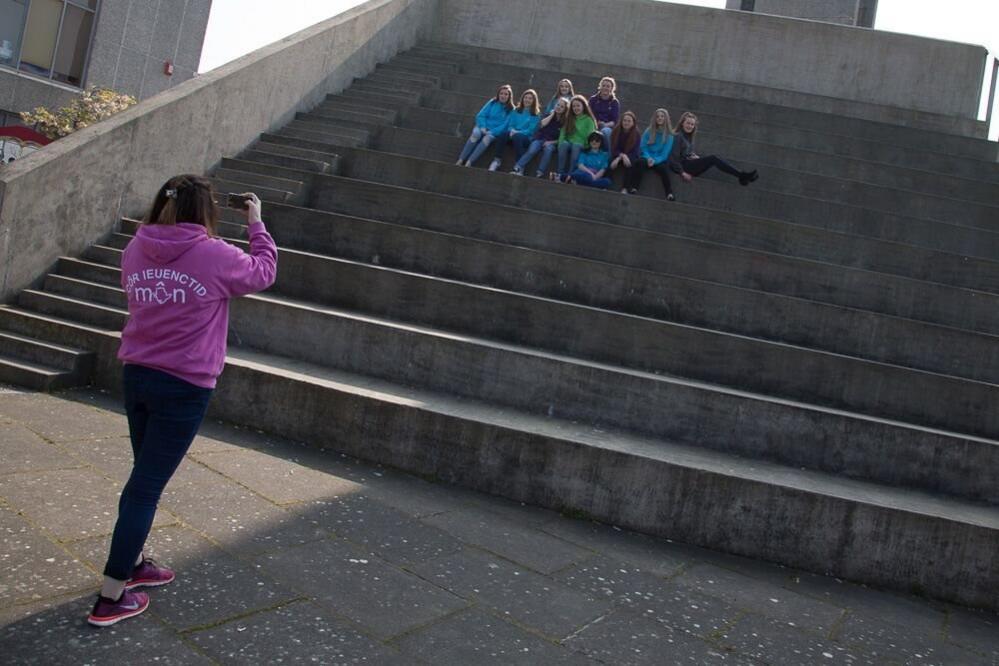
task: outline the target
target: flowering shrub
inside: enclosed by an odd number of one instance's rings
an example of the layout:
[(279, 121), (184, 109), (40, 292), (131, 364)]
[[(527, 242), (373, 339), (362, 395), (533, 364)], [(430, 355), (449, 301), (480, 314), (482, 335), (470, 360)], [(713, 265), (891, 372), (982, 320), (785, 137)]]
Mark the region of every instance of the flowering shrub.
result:
[(109, 88), (99, 87), (90, 87), (68, 105), (54, 112), (43, 107), (39, 107), (30, 112), (21, 112), (20, 116), (23, 122), (32, 126), (40, 133), (52, 139), (60, 138), (126, 109), (137, 102), (134, 97), (119, 93)]

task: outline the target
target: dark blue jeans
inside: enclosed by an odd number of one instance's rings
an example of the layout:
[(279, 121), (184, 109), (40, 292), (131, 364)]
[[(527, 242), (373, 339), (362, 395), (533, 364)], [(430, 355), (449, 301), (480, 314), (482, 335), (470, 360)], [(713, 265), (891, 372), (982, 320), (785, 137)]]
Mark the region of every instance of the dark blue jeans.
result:
[(196, 435), (205, 414), (213, 390), (196, 386), (164, 372), (136, 365), (125, 365), (123, 383), (125, 407), (128, 420), (134, 461), (132, 471), (120, 497), (119, 511), (112, 538), (109, 557), (104, 570), (105, 575), (118, 580), (128, 580), (149, 533), (160, 497), (166, 485), (179, 465)]

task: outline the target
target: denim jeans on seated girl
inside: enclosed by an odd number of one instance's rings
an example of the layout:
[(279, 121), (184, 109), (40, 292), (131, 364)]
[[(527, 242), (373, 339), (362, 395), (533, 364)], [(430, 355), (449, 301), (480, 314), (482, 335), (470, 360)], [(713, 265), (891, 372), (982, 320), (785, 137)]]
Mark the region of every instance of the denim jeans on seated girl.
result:
[(578, 162), (579, 155), (583, 147), (582, 145), (573, 143), (568, 141), (563, 141), (558, 144), (558, 175), (563, 176), (570, 172), (575, 170)]
[(537, 173), (543, 175), (547, 170), (550, 161), (557, 149), (557, 142), (548, 142), (539, 139), (531, 142), (526, 152), (518, 161), (514, 167), (519, 171), (523, 171), (533, 158), (540, 152), (542, 153), (537, 169)]

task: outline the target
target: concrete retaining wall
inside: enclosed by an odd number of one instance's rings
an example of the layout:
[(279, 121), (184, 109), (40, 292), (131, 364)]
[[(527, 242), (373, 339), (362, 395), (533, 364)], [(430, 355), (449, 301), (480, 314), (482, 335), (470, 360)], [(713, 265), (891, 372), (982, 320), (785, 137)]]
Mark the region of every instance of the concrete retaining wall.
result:
[[(821, 95), (836, 99), (847, 99), (970, 118), (977, 116), (987, 51), (982, 47), (878, 31), (737, 11), (712, 9), (645, 0), (617, 0), (610, 12), (605, 4), (571, 0), (440, 0), (440, 17), (436, 38), (442, 41), (672, 72), (699, 77)], [(635, 48), (623, 48), (618, 37)]]
[(111, 119), (56, 142), (0, 171), (0, 300), (7, 301), (41, 275), (61, 255), (77, 255), (110, 231), (121, 215), (141, 215), (164, 180), (177, 172), (205, 173), (226, 154), (238, 153), (262, 132), (288, 123), (296, 111), (311, 108), (330, 92), (340, 90), (393, 55), (429, 37), (438, 0), (372, 0), (367, 3), (156, 96)]

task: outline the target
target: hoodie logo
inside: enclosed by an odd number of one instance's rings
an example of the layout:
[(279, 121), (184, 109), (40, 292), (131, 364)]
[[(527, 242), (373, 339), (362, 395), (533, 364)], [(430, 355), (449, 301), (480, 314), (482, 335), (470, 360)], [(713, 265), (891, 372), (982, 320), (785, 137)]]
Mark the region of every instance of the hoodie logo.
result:
[(189, 292), (200, 297), (207, 296), (207, 290), (203, 284), (187, 274), (170, 269), (153, 268), (147, 268), (131, 274), (126, 279), (126, 290), (130, 300), (139, 303), (155, 303), (160, 305), (173, 304), (186, 304)]

